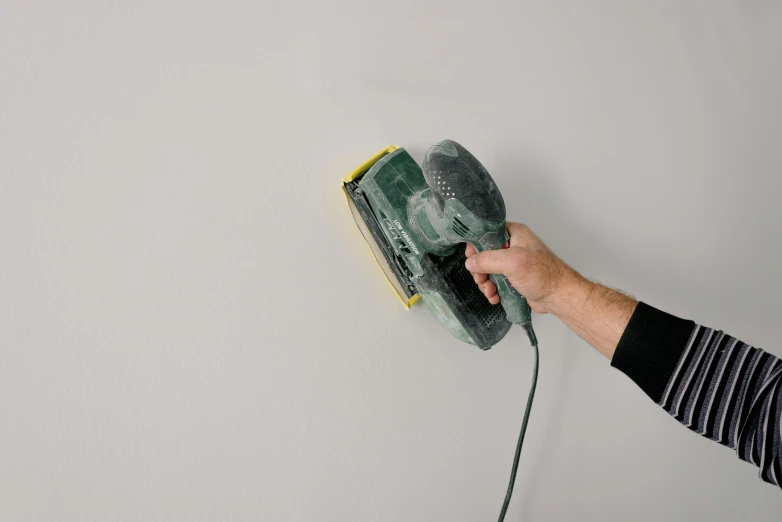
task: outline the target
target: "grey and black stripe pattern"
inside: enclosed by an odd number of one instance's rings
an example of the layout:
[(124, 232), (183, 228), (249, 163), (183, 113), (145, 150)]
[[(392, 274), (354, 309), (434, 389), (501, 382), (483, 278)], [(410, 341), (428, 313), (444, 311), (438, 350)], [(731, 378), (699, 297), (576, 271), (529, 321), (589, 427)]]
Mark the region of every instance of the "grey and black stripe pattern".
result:
[(736, 450), (740, 458), (759, 467), (761, 479), (778, 486), (782, 485), (782, 361), (760, 349), (748, 345), (720, 331), (696, 324), (658, 403), (680, 422), (696, 433)]

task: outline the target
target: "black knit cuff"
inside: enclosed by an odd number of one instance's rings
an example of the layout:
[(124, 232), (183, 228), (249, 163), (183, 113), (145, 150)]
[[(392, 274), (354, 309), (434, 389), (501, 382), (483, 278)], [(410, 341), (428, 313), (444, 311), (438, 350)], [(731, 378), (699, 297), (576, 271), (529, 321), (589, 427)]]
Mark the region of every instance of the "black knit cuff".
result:
[(658, 403), (696, 324), (692, 321), (682, 319), (661, 311), (642, 302), (639, 302), (618, 344), (610, 365), (626, 374), (648, 395)]

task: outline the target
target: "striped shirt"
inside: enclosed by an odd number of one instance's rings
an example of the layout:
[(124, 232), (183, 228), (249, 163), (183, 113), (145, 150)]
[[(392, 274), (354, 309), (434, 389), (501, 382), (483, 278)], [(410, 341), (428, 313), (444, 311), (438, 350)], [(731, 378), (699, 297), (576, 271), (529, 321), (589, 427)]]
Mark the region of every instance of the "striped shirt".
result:
[(622, 337), (612, 360), (612, 365), (627, 374), (656, 402), (678, 421), (696, 433), (735, 450), (740, 458), (757, 466), (761, 479), (782, 488), (782, 360), (722, 332), (672, 316), (643, 303), (639, 303)]

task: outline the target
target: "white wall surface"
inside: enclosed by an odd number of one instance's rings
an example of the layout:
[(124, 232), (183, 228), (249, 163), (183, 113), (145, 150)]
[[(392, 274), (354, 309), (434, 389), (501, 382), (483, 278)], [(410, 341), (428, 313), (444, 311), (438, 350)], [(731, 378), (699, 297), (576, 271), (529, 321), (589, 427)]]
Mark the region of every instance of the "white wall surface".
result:
[[(782, 132), (782, 4), (775, 1), (496, 1), (116, 2), (0, 0), (0, 521), (465, 521), (497, 519), (529, 382), (531, 352), (520, 330), (486, 353), (452, 339), (421, 305), (406, 313), (387, 289), (344, 205), (337, 180), (389, 142), (406, 147), (419, 161), (428, 146), (446, 137), (460, 141), (485, 163), (503, 191), (511, 219), (527, 223), (576, 269), (665, 310), (713, 326), (780, 355)], [(508, 521), (607, 521), (780, 520), (782, 496), (729, 450), (692, 434), (660, 410), (634, 384), (551, 316), (534, 317), (543, 352), (540, 386)]]

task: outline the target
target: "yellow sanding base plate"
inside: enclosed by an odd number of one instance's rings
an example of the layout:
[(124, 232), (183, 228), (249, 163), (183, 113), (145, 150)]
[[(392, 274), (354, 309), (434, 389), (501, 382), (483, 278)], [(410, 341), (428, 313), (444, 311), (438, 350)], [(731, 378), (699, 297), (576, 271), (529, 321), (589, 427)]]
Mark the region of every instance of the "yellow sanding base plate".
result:
[(418, 293), (408, 299), (404, 290), (390, 266), (381, 249), (378, 245), (365, 223), (349, 194), (345, 184), (354, 180), (363, 174), (371, 168), (373, 164), (386, 155), (398, 149), (398, 147), (392, 145), (381, 150), (349, 174), (343, 178), (341, 187), (347, 203), (353, 217), (354, 221), (371, 251), (376, 262), (393, 291), (404, 307), (408, 309), (421, 297)]

